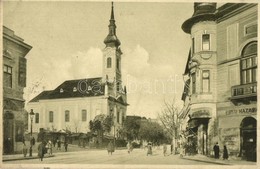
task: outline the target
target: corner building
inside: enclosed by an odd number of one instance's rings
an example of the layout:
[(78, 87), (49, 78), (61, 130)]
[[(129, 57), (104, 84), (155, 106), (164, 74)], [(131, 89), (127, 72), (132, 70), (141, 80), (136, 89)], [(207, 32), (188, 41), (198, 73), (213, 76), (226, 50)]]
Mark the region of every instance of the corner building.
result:
[(186, 136), (186, 142), (192, 142), (195, 146), (195, 153), (207, 155), (213, 155), (213, 147), (216, 142), (219, 143), (221, 152), (224, 144), (228, 147), (229, 155), (252, 161), (256, 161), (256, 152), (257, 96), (257, 17), (258, 13), (257, 8), (257, 4), (250, 3), (227, 3), (218, 8), (216, 3), (194, 3), (194, 12), (193, 16), (185, 21), (182, 26), (184, 32), (190, 34), (191, 40), (191, 47), (184, 74), (186, 79), (182, 100), (184, 101), (184, 106), (180, 116), (182, 119), (182, 129)]

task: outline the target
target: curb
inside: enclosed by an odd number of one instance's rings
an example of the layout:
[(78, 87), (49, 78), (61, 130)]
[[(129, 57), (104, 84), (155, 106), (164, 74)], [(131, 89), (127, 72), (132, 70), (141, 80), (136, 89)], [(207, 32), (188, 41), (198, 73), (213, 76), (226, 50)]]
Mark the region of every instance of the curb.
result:
[(202, 160), (197, 159), (187, 158), (183, 157), (182, 159), (195, 161), (202, 162), (215, 164), (224, 165), (230, 165), (232, 164), (227, 164), (225, 163), (212, 161)]
[[(37, 159), (40, 158), (38, 156), (35, 156), (31, 157), (23, 157), (15, 158), (5, 159), (1, 160), (4, 162), (5, 161), (10, 161), (23, 160)], [(52, 155), (48, 156), (44, 157), (44, 158), (48, 158), (55, 157), (55, 155)]]

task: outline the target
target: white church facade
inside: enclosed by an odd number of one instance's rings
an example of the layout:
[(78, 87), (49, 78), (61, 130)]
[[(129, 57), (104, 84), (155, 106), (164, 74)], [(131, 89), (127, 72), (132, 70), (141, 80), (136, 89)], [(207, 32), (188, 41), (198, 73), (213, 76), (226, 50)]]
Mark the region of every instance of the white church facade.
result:
[[(112, 6), (111, 15), (108, 34), (104, 41), (106, 46), (103, 52), (103, 73), (102, 77), (97, 77), (84, 79), (68, 80), (64, 82), (54, 89), (55, 90), (44, 91), (30, 101), (27, 105), (28, 113), (32, 109), (35, 114), (33, 121), (33, 132), (39, 132), (41, 128), (52, 131), (67, 130), (78, 133), (81, 132), (86, 134), (89, 130), (89, 122), (94, 119), (96, 115), (103, 114), (112, 116), (114, 121), (114, 128), (111, 132), (112, 135), (121, 127), (125, 119), (128, 105), (127, 98), (126, 87), (122, 87), (121, 72), (121, 57), (122, 53), (120, 47), (120, 42), (116, 35), (116, 27), (114, 17), (113, 4)], [(31, 121), (29, 117), (28, 127), (30, 130)]]

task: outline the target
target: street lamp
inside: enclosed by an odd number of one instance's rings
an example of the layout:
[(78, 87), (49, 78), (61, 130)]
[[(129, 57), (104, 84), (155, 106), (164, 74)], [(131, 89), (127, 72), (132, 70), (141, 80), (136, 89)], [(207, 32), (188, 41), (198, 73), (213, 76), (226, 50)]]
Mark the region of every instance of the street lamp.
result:
[(31, 136), (30, 145), (30, 150), (29, 155), (31, 158), (32, 154), (32, 145), (33, 147), (32, 138), (32, 126), (33, 120), (35, 113), (34, 113), (32, 108), (30, 113), (29, 113), (31, 121), (31, 133), (30, 131)]

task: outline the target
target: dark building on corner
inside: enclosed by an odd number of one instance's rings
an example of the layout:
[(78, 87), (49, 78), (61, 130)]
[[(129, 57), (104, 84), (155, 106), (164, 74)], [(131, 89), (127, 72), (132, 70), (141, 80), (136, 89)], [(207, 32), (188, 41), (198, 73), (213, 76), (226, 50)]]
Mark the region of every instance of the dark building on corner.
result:
[(24, 131), (27, 126), (23, 123), (26, 122), (26, 114), (24, 108), (24, 103), (25, 101), (23, 97), (23, 90), (26, 85), (26, 59), (25, 57), (32, 48), (33, 47), (25, 43), (23, 39), (15, 35), (14, 31), (4, 26), (3, 29), (3, 153), (8, 154), (12, 153), (16, 150), (17, 142), (22, 142), (23, 138)]

